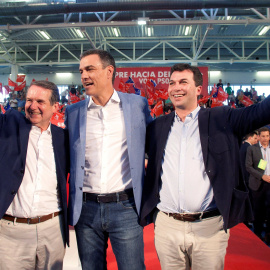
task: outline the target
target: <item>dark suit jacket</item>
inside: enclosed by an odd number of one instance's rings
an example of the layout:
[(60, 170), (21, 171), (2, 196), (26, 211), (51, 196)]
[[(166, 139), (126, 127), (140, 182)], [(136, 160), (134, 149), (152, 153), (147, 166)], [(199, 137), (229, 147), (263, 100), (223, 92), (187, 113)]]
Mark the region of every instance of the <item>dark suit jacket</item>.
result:
[(249, 177), (249, 173), (247, 172), (245, 164), (246, 160), (246, 155), (248, 147), (251, 146), (248, 142), (245, 142), (241, 144), (240, 149), (240, 159), (241, 167), (243, 174), (244, 180), (246, 184), (247, 185), (248, 185)]
[(262, 179), (263, 173), (264, 175), (264, 170), (258, 168), (259, 161), (263, 158), (260, 147), (259, 142), (251, 147), (248, 148), (246, 158), (246, 168), (250, 175), (249, 178), (249, 186), (251, 190), (257, 191), (259, 188), (263, 180)]
[[(270, 96), (261, 103), (245, 108), (235, 109), (225, 106), (208, 109), (201, 108), (198, 118), (200, 137), (204, 163), (206, 172), (213, 188), (215, 202), (224, 220), (224, 229), (230, 228), (241, 222), (253, 219), (247, 188), (244, 183), (240, 165), (239, 150), (239, 146), (244, 135), (268, 123), (270, 118)], [(166, 116), (161, 117), (152, 122), (147, 128), (146, 149), (149, 156), (148, 164), (144, 186), (142, 200), (142, 204), (140, 220), (141, 225), (146, 225), (151, 220), (151, 216), (159, 200), (159, 190), (161, 181), (160, 176), (162, 158), (170, 129), (175, 116), (174, 112)]]
[[(24, 174), (29, 135), (32, 125), (22, 114), (14, 110), (10, 109), (4, 115), (0, 114), (0, 218), (2, 218), (16, 194), (21, 184)], [(52, 141), (54, 152), (58, 185), (61, 202), (64, 218), (65, 239), (67, 244), (69, 242), (69, 238), (67, 218), (67, 200), (66, 183), (69, 166), (68, 142), (67, 131), (53, 125), (51, 125)]]

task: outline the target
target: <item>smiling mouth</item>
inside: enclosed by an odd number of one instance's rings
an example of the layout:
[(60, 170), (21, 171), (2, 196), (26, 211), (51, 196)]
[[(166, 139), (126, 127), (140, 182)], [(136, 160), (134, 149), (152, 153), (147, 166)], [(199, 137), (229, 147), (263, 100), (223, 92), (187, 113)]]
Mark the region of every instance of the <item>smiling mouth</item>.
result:
[(183, 94), (178, 94), (173, 96), (176, 98), (186, 96)]
[(41, 113), (39, 112), (29, 112), (30, 115), (41, 115)]
[(89, 86), (93, 85), (93, 83), (84, 83), (84, 86)]

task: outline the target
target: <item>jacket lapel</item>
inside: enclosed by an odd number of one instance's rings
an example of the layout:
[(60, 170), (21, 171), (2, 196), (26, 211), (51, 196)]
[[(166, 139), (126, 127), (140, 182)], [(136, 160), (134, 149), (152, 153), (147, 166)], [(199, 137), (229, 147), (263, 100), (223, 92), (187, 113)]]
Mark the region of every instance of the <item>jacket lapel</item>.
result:
[(20, 145), (23, 161), (23, 165), (25, 163), (27, 150), (28, 145), (29, 135), (32, 126), (31, 122), (23, 118), (20, 121), (20, 127), (19, 131)]
[(79, 114), (78, 117), (80, 129), (79, 134), (80, 139), (81, 143), (81, 153), (85, 153), (86, 134), (86, 130), (87, 114), (87, 109), (89, 102), (89, 98), (87, 98), (82, 106), (80, 106), (78, 114)]
[(160, 128), (156, 131), (161, 133), (157, 134), (156, 133), (157, 139), (157, 149), (159, 149), (156, 158), (158, 166), (161, 166), (164, 150), (168, 139), (168, 135), (170, 131), (175, 116), (175, 112), (173, 112), (168, 115), (161, 118), (163, 120)]
[[(126, 134), (127, 142), (128, 149), (132, 149), (131, 136), (131, 125), (133, 117), (133, 116), (131, 113), (131, 105), (129, 99), (125, 97), (127, 96), (121, 94), (121, 92), (117, 92), (119, 96), (121, 103), (123, 111)], [(129, 160), (132, 160), (130, 159), (131, 157), (129, 153), (129, 155)], [(130, 151), (127, 152), (130, 153)]]
[(201, 108), (199, 112), (198, 120), (200, 137), (202, 150), (204, 163), (205, 167), (206, 167), (207, 156), (208, 152), (208, 137), (209, 133), (208, 129), (209, 119), (209, 110), (202, 108)]

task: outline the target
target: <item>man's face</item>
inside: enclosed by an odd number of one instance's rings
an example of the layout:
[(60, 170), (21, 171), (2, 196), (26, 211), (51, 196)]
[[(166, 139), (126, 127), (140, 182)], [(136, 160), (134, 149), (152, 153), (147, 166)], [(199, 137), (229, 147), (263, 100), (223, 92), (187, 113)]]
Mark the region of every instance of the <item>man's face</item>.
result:
[(195, 83), (193, 74), (194, 73), (189, 70), (185, 70), (183, 71), (176, 71), (171, 74), (168, 90), (169, 97), (175, 107), (179, 109), (186, 110), (192, 110), (196, 108), (197, 106), (197, 97), (201, 92), (202, 86), (195, 87)]
[(53, 114), (57, 111), (59, 104), (57, 101), (55, 104), (51, 105), (50, 100), (53, 91), (34, 85), (29, 88), (26, 98), (25, 111), (26, 117), (30, 120), (32, 124), (40, 128), (41, 128), (42, 131), (47, 129), (49, 125), (50, 120)]
[(252, 145), (256, 144), (258, 141), (258, 136), (255, 134), (253, 137), (252, 136), (250, 141)]
[(260, 142), (263, 146), (267, 146), (269, 143), (269, 131), (262, 131), (259, 136), (259, 140)]
[(91, 96), (94, 97), (101, 96), (109, 89), (107, 88), (112, 88), (112, 77), (114, 69), (113, 66), (110, 65), (104, 68), (103, 67), (102, 63), (99, 56), (95, 54), (91, 55), (89, 55), (82, 58), (80, 62), (80, 66), (79, 70), (81, 74), (81, 81), (86, 91), (86, 94)]

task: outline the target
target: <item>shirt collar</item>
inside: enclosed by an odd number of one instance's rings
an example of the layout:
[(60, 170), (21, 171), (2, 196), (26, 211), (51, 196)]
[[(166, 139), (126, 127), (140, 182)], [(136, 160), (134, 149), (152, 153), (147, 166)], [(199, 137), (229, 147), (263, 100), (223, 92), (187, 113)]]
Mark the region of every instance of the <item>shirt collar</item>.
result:
[[(41, 133), (41, 129), (39, 127), (32, 125), (31, 131), (35, 131)], [(51, 123), (50, 121), (48, 128), (47, 129), (42, 132), (44, 132), (49, 135), (51, 135)]]
[[(115, 88), (111, 97), (105, 106), (110, 103), (112, 102), (115, 103), (120, 103), (120, 99), (118, 94), (116, 90), (115, 92)], [(96, 107), (101, 105), (99, 105), (95, 104), (92, 98), (92, 96), (90, 96), (88, 106), (88, 108), (92, 107)]]
[[(189, 117), (194, 120), (194, 119), (198, 117), (199, 110), (202, 108), (199, 106), (197, 106), (195, 110), (188, 114), (187, 117)], [(182, 122), (181, 121), (179, 117), (176, 112), (175, 110), (175, 116), (177, 120), (178, 121)]]
[(270, 148), (270, 144), (268, 144), (268, 146), (266, 148), (264, 148), (261, 143), (259, 141), (259, 145), (261, 149), (262, 148), (266, 149), (267, 148)]

